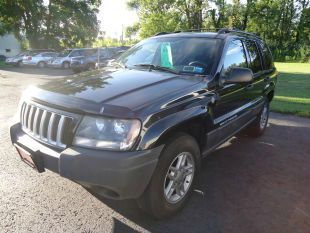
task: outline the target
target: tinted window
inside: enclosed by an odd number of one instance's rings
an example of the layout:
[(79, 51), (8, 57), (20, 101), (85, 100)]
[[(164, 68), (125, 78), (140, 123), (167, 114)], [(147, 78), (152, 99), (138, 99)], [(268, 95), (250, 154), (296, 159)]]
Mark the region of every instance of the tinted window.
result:
[(80, 53), (80, 51), (78, 50), (74, 50), (76, 51), (72, 51), (72, 53), (68, 56), (70, 57), (74, 57), (81, 56)]
[(42, 56), (45, 57), (50, 57), (54, 56), (54, 53), (42, 53)]
[(255, 42), (253, 41), (246, 41), (247, 50), (250, 58), (250, 64), (249, 68), (251, 68), (254, 74), (262, 70), (261, 61), (259, 51)]
[(73, 50), (66, 50), (64, 51), (57, 56), (61, 57), (65, 57), (68, 56), (71, 52)]
[(269, 49), (265, 44), (261, 43), (260, 44), (262, 50), (265, 66), (265, 68), (266, 70), (274, 68), (273, 67), (273, 61), (271, 53)]
[(226, 52), (224, 60), (224, 67), (223, 74), (226, 76), (232, 67), (247, 67), (247, 65), (245, 53), (242, 42), (239, 40), (235, 40), (231, 42), (230, 43)]
[(99, 49), (87, 49), (83, 50), (80, 50), (80, 55), (83, 56), (90, 56), (94, 55), (97, 51)]

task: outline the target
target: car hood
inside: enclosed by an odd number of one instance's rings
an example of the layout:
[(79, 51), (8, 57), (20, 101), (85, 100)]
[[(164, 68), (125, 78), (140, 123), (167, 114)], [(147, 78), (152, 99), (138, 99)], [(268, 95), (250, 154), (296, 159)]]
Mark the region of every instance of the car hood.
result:
[(86, 73), (80, 75), (76, 75), (46, 83), (31, 91), (33, 97), (44, 102), (57, 105), (62, 105), (75, 106), (81, 110), (88, 110), (92, 109), (92, 112), (102, 112), (102, 107), (108, 109), (110, 106), (119, 107), (123, 110), (130, 110), (132, 111), (140, 106), (147, 104), (151, 104), (154, 100), (170, 94), (182, 89), (188, 88), (204, 80), (202, 77), (179, 75), (170, 73), (155, 71), (133, 70), (124, 69), (112, 72), (110, 71)]

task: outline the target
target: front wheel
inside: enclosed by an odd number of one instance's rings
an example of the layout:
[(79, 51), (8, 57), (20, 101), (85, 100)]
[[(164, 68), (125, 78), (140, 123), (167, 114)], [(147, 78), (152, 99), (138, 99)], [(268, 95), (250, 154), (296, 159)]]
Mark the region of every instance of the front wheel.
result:
[(250, 136), (254, 137), (258, 137), (262, 135), (266, 129), (269, 117), (269, 101), (267, 98), (265, 101), (262, 109), (254, 122), (248, 127), (247, 132)]
[(186, 134), (180, 133), (168, 141), (161, 155), (151, 181), (143, 195), (138, 201), (139, 206), (144, 210), (156, 218), (161, 219), (169, 217), (175, 214), (182, 209), (188, 200), (193, 189), (195, 180), (199, 172), (200, 162), (200, 152), (198, 144), (194, 138)]
[(18, 61), (17, 65), (15, 66), (19, 67), (22, 67), (23, 65), (22, 61)]

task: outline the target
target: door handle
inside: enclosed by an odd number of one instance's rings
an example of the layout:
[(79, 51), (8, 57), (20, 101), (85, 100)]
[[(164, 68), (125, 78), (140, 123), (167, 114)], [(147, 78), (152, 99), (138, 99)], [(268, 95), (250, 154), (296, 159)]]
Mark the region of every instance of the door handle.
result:
[(249, 84), (244, 88), (247, 90), (251, 89), (255, 86), (253, 84)]

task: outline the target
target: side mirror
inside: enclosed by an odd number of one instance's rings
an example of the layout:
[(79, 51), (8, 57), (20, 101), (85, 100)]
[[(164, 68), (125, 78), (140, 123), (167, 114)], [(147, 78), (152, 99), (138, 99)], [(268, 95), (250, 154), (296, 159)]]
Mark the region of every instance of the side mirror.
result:
[(223, 84), (236, 84), (241, 83), (239, 84), (245, 83), (249, 83), (253, 81), (253, 74), (252, 70), (247, 68), (236, 67), (231, 69), (227, 78), (222, 81)]

